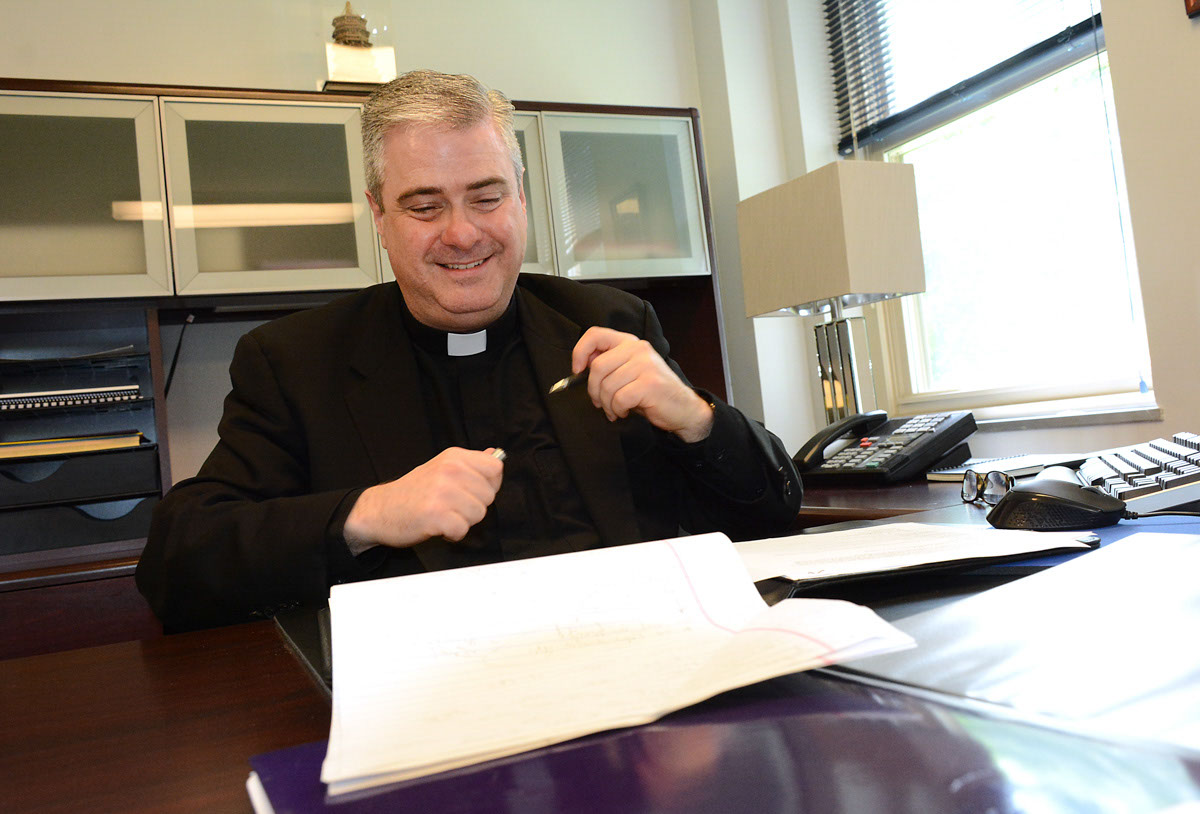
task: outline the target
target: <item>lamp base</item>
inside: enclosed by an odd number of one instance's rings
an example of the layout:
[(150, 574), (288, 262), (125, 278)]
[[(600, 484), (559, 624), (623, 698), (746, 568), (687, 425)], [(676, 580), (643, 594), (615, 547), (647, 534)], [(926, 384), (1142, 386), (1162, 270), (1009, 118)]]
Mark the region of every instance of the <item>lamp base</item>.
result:
[[(869, 339), (865, 320), (861, 317), (843, 317), (815, 325), (814, 330), (820, 383), (827, 423), (831, 423), (849, 415), (875, 409), (876, 400), (872, 375)], [(864, 403), (864, 392), (869, 398), (869, 404)]]

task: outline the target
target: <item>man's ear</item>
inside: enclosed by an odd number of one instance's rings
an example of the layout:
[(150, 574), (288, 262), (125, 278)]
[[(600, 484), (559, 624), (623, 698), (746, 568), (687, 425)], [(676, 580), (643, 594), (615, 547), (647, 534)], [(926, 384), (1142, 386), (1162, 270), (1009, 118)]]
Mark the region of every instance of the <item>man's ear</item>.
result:
[(383, 212), (382, 208), (377, 202), (368, 189), (365, 193), (370, 207), (377, 234), (379, 237), (381, 245), (386, 249), (386, 245), (384, 242), (382, 224)]
[(383, 213), (381, 208), (369, 190), (365, 190), (364, 193), (371, 209), (373, 218), (377, 221), (381, 218)]

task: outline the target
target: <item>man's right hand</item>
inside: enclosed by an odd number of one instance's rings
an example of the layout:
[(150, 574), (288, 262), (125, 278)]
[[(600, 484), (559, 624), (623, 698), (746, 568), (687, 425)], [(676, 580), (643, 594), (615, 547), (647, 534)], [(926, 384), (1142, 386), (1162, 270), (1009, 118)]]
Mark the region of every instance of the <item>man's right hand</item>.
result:
[(351, 553), (358, 554), (374, 545), (407, 547), (434, 537), (455, 541), (463, 539), (471, 527), (482, 520), (500, 487), (503, 475), (503, 462), (492, 455), (493, 450), (480, 451), (457, 448), (450, 448), (396, 480), (380, 484), (365, 490), (350, 511), (344, 526), (344, 536)]

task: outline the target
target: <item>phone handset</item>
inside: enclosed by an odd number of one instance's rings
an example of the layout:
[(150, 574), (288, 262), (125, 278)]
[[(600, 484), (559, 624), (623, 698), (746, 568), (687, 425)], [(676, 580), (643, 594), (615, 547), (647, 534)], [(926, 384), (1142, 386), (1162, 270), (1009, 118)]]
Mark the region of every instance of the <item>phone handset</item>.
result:
[(801, 473), (818, 468), (826, 460), (825, 451), (834, 442), (845, 435), (866, 436), (887, 422), (888, 418), (886, 412), (881, 409), (869, 412), (850, 415), (820, 430), (802, 446), (792, 459)]

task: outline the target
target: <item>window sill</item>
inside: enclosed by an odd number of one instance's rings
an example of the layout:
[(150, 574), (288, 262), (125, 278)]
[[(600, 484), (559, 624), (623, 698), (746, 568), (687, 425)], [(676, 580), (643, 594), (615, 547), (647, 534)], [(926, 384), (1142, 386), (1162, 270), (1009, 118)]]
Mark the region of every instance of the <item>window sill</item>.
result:
[(973, 411), (980, 432), (1010, 431), (1075, 427), (1140, 422), (1155, 422), (1163, 420), (1163, 413), (1152, 393), (1112, 396), (982, 408)]

